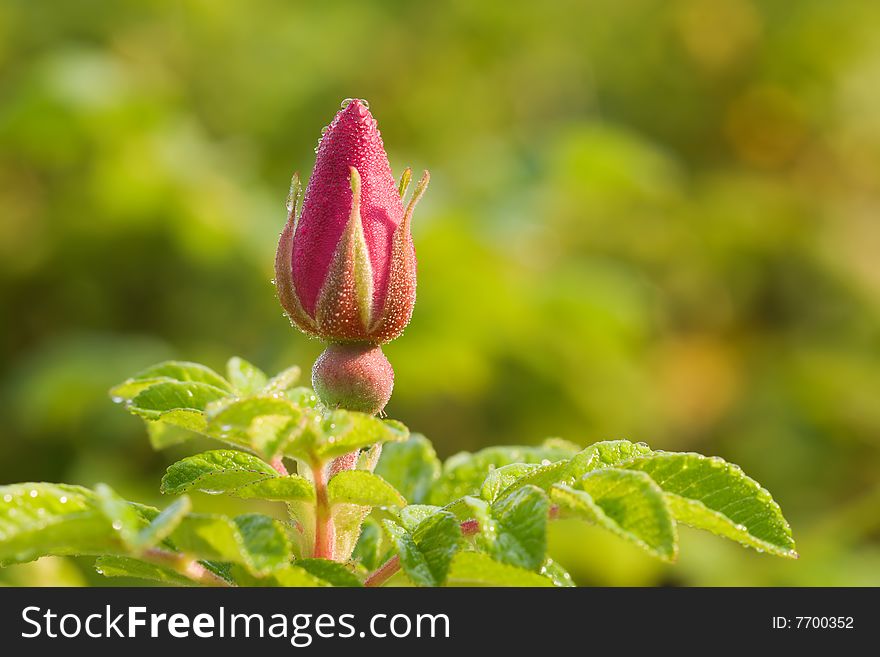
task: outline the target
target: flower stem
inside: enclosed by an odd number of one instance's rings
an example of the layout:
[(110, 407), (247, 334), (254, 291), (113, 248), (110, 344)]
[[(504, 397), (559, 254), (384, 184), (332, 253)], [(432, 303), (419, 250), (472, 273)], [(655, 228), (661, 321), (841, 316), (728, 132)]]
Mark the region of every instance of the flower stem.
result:
[(316, 496), (315, 509), (315, 541), (313, 553), (314, 558), (333, 559), (335, 536), (335, 528), (330, 508), (327, 487), (327, 470), (324, 464), (314, 465), (312, 470)]

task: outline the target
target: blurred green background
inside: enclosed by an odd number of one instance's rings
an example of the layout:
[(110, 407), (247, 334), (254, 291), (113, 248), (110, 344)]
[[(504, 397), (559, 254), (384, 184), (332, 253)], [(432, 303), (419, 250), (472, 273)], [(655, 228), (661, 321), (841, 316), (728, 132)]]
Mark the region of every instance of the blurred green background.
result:
[[(137, 2), (4, 2), (0, 7), (0, 411), (0, 483), (28, 480), (107, 482), (128, 497), (155, 503), (162, 469), (182, 453), (152, 453), (142, 424), (109, 402), (106, 388), (142, 367), (171, 356), (219, 367), (236, 353), (273, 372), (295, 362), (307, 368), (322, 348), (288, 327), (269, 281), (290, 173), (311, 171), (316, 140), (345, 97), (366, 97), (379, 122), (394, 170), (430, 168), (433, 182), (413, 225), (420, 266), (419, 301), (407, 335), (386, 348), (398, 375), (389, 414), (432, 438), (441, 456), (498, 443), (534, 443), (555, 435), (581, 443), (624, 436), (658, 448), (701, 451), (736, 462), (771, 490), (793, 524), (802, 559), (788, 563), (685, 529), (679, 564), (664, 566), (611, 537), (570, 524), (555, 528), (551, 551), (585, 585), (880, 585), (880, 83), (880, 4), (854, 0), (761, 3), (749, 0), (603, 0), (524, 3), (434, 2)], [(50, 559), (0, 572), (6, 583), (104, 583), (85, 560)]]

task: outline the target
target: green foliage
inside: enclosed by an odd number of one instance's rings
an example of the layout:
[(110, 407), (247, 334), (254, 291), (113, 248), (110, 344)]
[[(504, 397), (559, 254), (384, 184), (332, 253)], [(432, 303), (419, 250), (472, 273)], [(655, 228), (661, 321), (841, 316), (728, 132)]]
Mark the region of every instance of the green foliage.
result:
[(407, 441), (387, 444), (383, 450), (382, 457), (377, 464), (375, 472), (386, 480), (399, 491), (410, 503), (417, 504), (424, 503), (435, 481), (440, 475), (442, 466), (429, 440), (420, 434), (414, 434)]
[(375, 474), (361, 470), (341, 471), (331, 478), (328, 485), (328, 494), (331, 505), (339, 503), (348, 503), (365, 506), (406, 506), (406, 500), (401, 493), (381, 477)]
[[(49, 555), (95, 555), (97, 571), (107, 576), (146, 579), (173, 585), (302, 586), (356, 586), (382, 584), (399, 568), (407, 581), (418, 586), (572, 586), (571, 575), (548, 552), (548, 526), (556, 517), (573, 518), (595, 525), (665, 561), (674, 561), (678, 552), (677, 523), (687, 524), (775, 555), (796, 557), (789, 527), (769, 493), (732, 464), (690, 453), (653, 452), (646, 445), (622, 440), (598, 442), (583, 448), (554, 438), (537, 447), (498, 447), (455, 455), (441, 464), (427, 438), (409, 434), (403, 425), (356, 413), (323, 408), (309, 389), (294, 387), (299, 370), (292, 368), (271, 379), (243, 359), (232, 358), (227, 367), (228, 380), (200, 365), (170, 361), (151, 368), (115, 387), (111, 394), (150, 426), (197, 432), (237, 447), (200, 452), (171, 464), (162, 479), (160, 492), (177, 497), (163, 511), (126, 501), (103, 483), (92, 489), (56, 484), (16, 484), (0, 487), (0, 564), (21, 563)], [(285, 519), (257, 513), (234, 516), (195, 512), (189, 495), (200, 493), (286, 503)], [(281, 459), (292, 456), (300, 471), (288, 474)]]
[(554, 586), (554, 580), (529, 571), (496, 561), (486, 554), (474, 552), (463, 552), (456, 555), (451, 565), (447, 578), (447, 583), (452, 586), (531, 587), (547, 587)]
[(386, 522), (386, 527), (396, 542), (401, 565), (404, 571), (413, 583), (419, 586), (440, 586), (445, 583), (452, 560), (460, 545), (461, 536), (460, 523), (454, 515), (446, 511), (438, 510), (421, 520), (417, 525), (405, 528), (390, 522)]
[(659, 558), (670, 561), (675, 558), (677, 551), (677, 536), (674, 520), (662, 491), (651, 479), (638, 473), (621, 470), (599, 470), (587, 475), (575, 484), (576, 488), (560, 485), (554, 486), (550, 495), (561, 511), (602, 527), (647, 550)]
[(114, 400), (123, 403), (130, 412), (159, 425), (161, 429), (152, 429), (154, 446), (160, 447), (178, 442), (178, 437), (167, 438), (164, 433), (167, 427), (198, 433), (253, 452), (267, 460), (283, 455), (318, 463), (375, 444), (406, 439), (408, 432), (404, 426), (392, 420), (383, 421), (361, 413), (318, 408), (313, 391), (294, 387), (300, 368), (291, 367), (270, 380), (257, 367), (238, 357), (230, 359), (228, 366), (230, 382), (206, 367), (190, 363), (171, 361), (149, 368), (112, 389), (110, 393)]
[(244, 452), (232, 450), (214, 450), (186, 458), (170, 466), (162, 480), (161, 489), (162, 493), (179, 494), (193, 489), (212, 494), (223, 493), (243, 498), (258, 498), (281, 501), (310, 500), (314, 498), (314, 489), (310, 481), (297, 475), (282, 475), (261, 459)]
[(782, 556), (796, 557), (794, 541), (788, 524), (782, 515), (781, 510), (768, 491), (743, 473), (741, 469), (718, 458), (710, 458), (694, 453), (675, 454), (669, 453), (658, 453), (648, 457), (638, 458), (626, 463), (625, 467), (647, 473), (665, 493), (673, 514), (678, 521), (740, 542), (750, 547)]
[(195, 585), (192, 580), (172, 568), (128, 557), (103, 556), (96, 559), (95, 566), (97, 572), (106, 577), (121, 577), (149, 580), (169, 585), (188, 586)]

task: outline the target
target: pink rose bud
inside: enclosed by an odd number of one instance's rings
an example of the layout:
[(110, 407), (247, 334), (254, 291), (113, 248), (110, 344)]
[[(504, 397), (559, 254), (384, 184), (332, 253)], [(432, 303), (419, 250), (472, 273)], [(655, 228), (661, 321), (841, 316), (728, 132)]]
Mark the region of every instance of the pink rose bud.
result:
[(295, 175), (288, 204), (289, 218), (279, 242), (275, 265), (278, 296), (292, 323), (307, 334), (335, 343), (383, 344), (399, 336), (410, 321), (416, 296), (416, 262), (410, 227), (413, 209), (425, 190), (429, 177), (426, 171), (406, 207), (402, 200), (411, 175), (406, 169), (398, 186), (395, 182), (377, 125), (364, 100), (347, 100), (330, 125), (322, 133), (315, 164), (297, 219), (298, 179)]

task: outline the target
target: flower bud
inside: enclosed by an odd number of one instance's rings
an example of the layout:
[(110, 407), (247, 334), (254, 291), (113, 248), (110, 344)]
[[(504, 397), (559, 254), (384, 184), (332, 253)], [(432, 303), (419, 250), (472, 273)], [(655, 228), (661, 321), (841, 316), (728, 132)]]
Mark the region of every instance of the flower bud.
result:
[(352, 100), (346, 103), (323, 133), (317, 152), (316, 163), (305, 193), (298, 218), (299, 181), (295, 176), (291, 189), (288, 223), (281, 235), (276, 256), (276, 284), (280, 301), (292, 323), (306, 333), (333, 343), (357, 343), (382, 344), (399, 336), (411, 319), (416, 294), (416, 262), (410, 227), (413, 209), (426, 188), (429, 177), (426, 171), (405, 208), (402, 199), (409, 181), (409, 169), (404, 173), (399, 186), (395, 183), (377, 125), (364, 101)]

